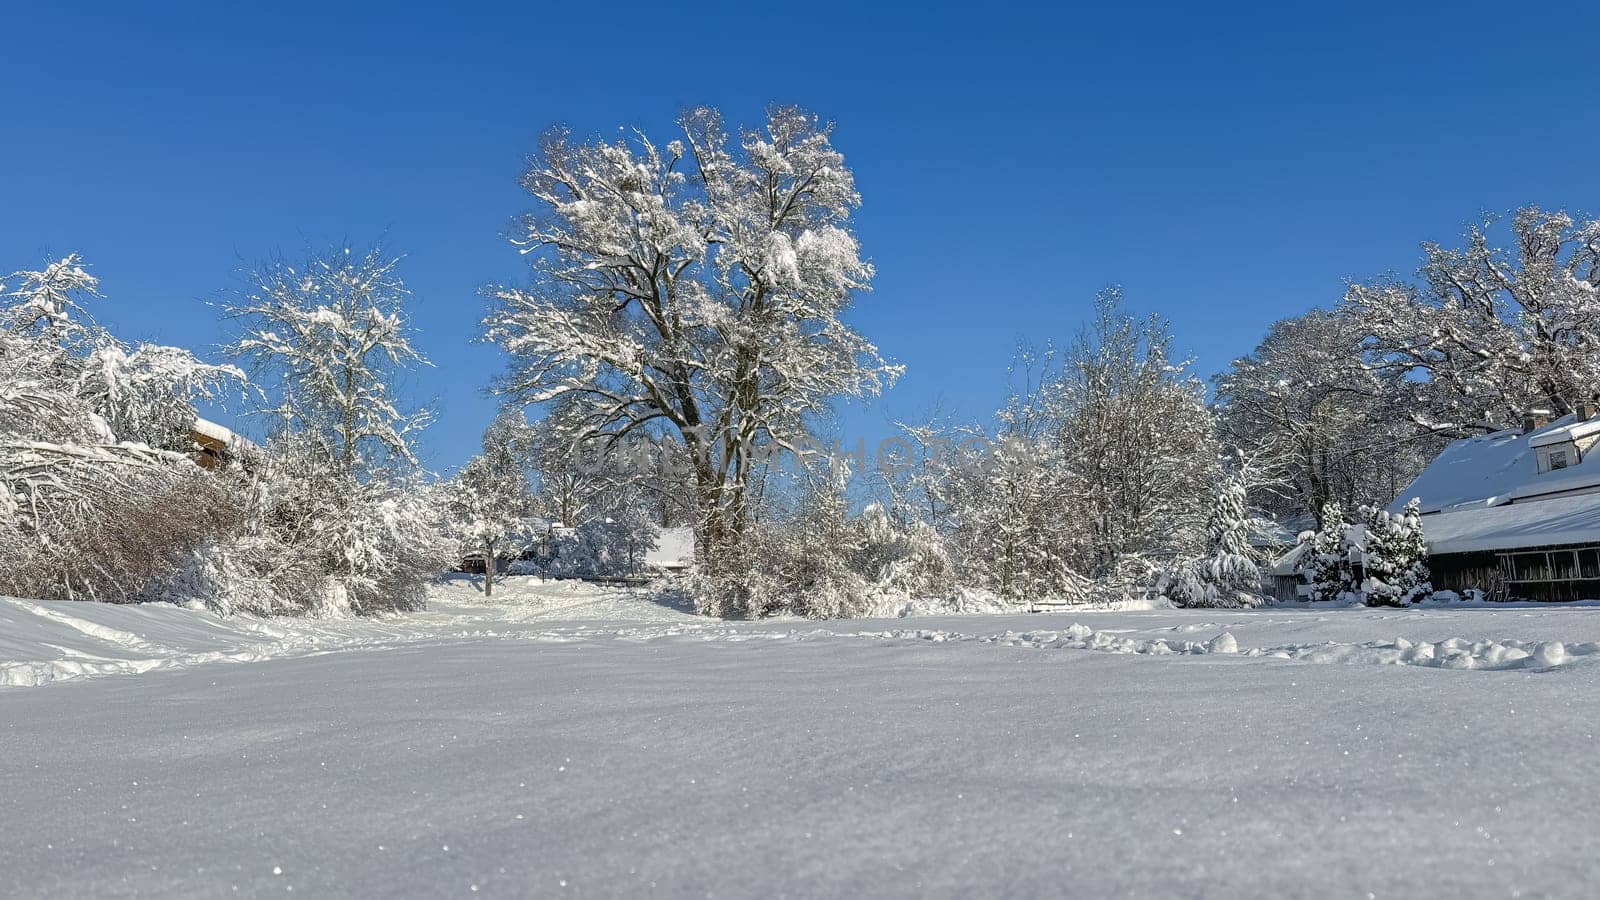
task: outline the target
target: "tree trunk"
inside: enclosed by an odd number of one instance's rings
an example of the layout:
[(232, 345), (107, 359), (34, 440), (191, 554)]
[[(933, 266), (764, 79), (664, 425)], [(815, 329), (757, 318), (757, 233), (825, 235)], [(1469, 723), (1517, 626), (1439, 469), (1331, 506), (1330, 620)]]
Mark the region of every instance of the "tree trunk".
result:
[(495, 542), (491, 540), (486, 540), (484, 545), (485, 553), (485, 598), (492, 597), (496, 567)]

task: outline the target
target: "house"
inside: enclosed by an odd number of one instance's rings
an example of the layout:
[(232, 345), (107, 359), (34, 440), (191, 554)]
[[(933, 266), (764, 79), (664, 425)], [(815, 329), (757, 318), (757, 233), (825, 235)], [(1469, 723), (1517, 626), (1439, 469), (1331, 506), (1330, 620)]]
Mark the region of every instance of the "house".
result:
[(189, 456), (197, 465), (213, 471), (222, 469), (231, 457), (242, 448), (253, 448), (253, 444), (226, 427), (197, 416), (190, 428), (189, 438), (191, 445)]
[(1395, 500), (1396, 511), (1414, 496), (1421, 501), (1422, 526), (1435, 588), (1461, 591), (1478, 588), (1494, 599), (1568, 600), (1600, 597), (1600, 418), (1594, 405), (1582, 404), (1575, 414), (1552, 421), (1536, 411), (1521, 428), (1458, 440), (1447, 447)]

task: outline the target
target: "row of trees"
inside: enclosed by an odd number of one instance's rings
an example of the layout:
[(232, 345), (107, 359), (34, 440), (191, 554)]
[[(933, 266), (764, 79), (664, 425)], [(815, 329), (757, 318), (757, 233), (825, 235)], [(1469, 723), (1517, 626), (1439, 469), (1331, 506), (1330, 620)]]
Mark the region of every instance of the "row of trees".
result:
[(500, 388), (511, 400), (544, 408), (543, 423), (558, 445), (603, 454), (638, 439), (673, 448), (687, 461), (681, 492), (691, 497), (704, 609), (720, 614), (853, 614), (871, 606), (873, 589), (890, 570), (906, 590), (950, 591), (959, 581), (1008, 596), (1075, 594), (1108, 583), (1126, 591), (1148, 582), (1161, 561), (1204, 547), (1205, 515), (1222, 467), (1203, 383), (1171, 355), (1172, 337), (1163, 323), (1126, 316), (1114, 290), (1099, 299), (1096, 321), (1066, 354), (1047, 351), (1025, 361), (1022, 385), (992, 432), (994, 456), (975, 466), (955, 449), (963, 432), (909, 428), (922, 456), (915, 475), (886, 488), (873, 528), (851, 522), (842, 481), (814, 439), (835, 399), (872, 397), (900, 373), (841, 318), (873, 277), (848, 220), (861, 200), (827, 123), (807, 111), (778, 106), (763, 125), (731, 138), (715, 110), (695, 108), (679, 118), (680, 135), (662, 146), (646, 138), (576, 144), (565, 131), (548, 134), (522, 181), (538, 204), (515, 240), (532, 262), (528, 287), (494, 287), (486, 331), (514, 361)]
[[(583, 143), (560, 131), (549, 134), (523, 178), (537, 205), (515, 240), (533, 263), (528, 286), (494, 288), (487, 330), (514, 362), (500, 388), (514, 401), (548, 409), (547, 422), (562, 444), (606, 451), (640, 438), (683, 450), (707, 611), (758, 615), (782, 610), (834, 614), (869, 608), (885, 571), (916, 572), (917, 591), (977, 586), (1004, 597), (1128, 595), (1150, 588), (1181, 603), (1237, 605), (1255, 602), (1257, 515), (1317, 521), (1332, 501), (1382, 510), (1448, 439), (1511, 426), (1533, 405), (1561, 414), (1590, 395), (1600, 364), (1600, 224), (1529, 207), (1510, 220), (1510, 250), (1496, 246), (1492, 218), (1470, 229), (1460, 250), (1427, 243), (1417, 281), (1389, 277), (1351, 285), (1339, 304), (1274, 324), (1260, 346), (1215, 379), (1215, 395), (1172, 350), (1174, 339), (1164, 322), (1127, 315), (1114, 289), (1099, 298), (1094, 321), (1064, 353), (1045, 349), (1018, 357), (1014, 397), (990, 424), (906, 427), (918, 457), (910, 472), (879, 485), (874, 527), (852, 527), (840, 480), (816, 451), (830, 401), (875, 395), (899, 372), (841, 319), (872, 278), (849, 221), (861, 198), (828, 125), (807, 111), (784, 107), (732, 140), (714, 109), (690, 110), (665, 146), (644, 137)], [(974, 435), (993, 448), (978, 465), (961, 450)], [(905, 565), (884, 564), (885, 547), (900, 547)]]
[[(426, 578), (449, 563), (464, 539), (492, 560), (524, 545), (530, 519), (586, 531), (567, 558), (614, 558), (662, 525), (695, 529), (700, 608), (722, 615), (855, 615), (890, 596), (954, 596), (973, 588), (1003, 599), (1124, 597), (1150, 592), (1189, 606), (1253, 604), (1257, 514), (1314, 519), (1327, 529), (1334, 504), (1381, 509), (1448, 438), (1511, 426), (1533, 405), (1561, 414), (1588, 397), (1600, 364), (1600, 223), (1527, 208), (1510, 220), (1511, 250), (1496, 247), (1492, 220), (1470, 229), (1462, 250), (1427, 244), (1419, 279), (1353, 283), (1337, 306), (1282, 321), (1206, 389), (1161, 319), (1130, 316), (1115, 288), (1098, 297), (1093, 319), (1070, 345), (1019, 354), (1010, 399), (989, 423), (904, 425), (914, 464), (877, 482), (866, 509), (820, 440), (836, 400), (874, 397), (901, 373), (844, 319), (874, 278), (850, 222), (861, 198), (828, 123), (801, 108), (773, 107), (761, 127), (730, 133), (715, 109), (686, 111), (672, 140), (576, 141), (563, 130), (548, 133), (521, 180), (536, 204), (512, 239), (531, 264), (526, 284), (491, 286), (485, 332), (512, 360), (496, 387), (509, 410), (486, 430), (483, 451), (445, 486), (421, 473), (410, 444), (429, 418), (395, 397), (398, 376), (427, 363), (413, 346), (395, 258), (346, 248), (262, 266), (232, 305), (234, 365), (207, 365), (179, 348), (124, 345), (82, 313), (98, 285), (76, 258), (9, 278), (0, 330), (0, 505), (4, 590), (36, 596), (205, 596), (222, 606), (273, 611), (410, 609), (422, 604)], [(207, 474), (183, 459), (196, 402), (242, 392), (270, 421), (265, 448), (238, 446), (231, 470)]]

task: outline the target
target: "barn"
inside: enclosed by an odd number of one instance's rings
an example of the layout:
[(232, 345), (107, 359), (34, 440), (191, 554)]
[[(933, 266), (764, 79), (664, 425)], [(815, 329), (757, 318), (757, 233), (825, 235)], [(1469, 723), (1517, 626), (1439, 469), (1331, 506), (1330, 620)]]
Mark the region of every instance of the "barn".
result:
[(1493, 599), (1567, 600), (1600, 598), (1600, 419), (1594, 406), (1582, 405), (1576, 413), (1551, 421), (1536, 412), (1520, 428), (1454, 441), (1397, 497), (1395, 512), (1414, 496), (1421, 501), (1422, 525), (1435, 587), (1461, 592), (1477, 588)]

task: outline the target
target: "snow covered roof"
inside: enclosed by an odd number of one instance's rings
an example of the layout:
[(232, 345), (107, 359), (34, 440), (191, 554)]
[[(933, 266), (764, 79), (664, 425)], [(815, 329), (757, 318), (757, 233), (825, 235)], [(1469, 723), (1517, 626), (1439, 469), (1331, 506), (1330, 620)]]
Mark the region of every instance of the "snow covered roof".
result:
[(1309, 544), (1301, 543), (1291, 548), (1271, 563), (1267, 569), (1267, 574), (1271, 576), (1287, 577), (1294, 576), (1297, 572), (1300, 561), (1309, 548)]
[(1568, 442), (1600, 433), (1600, 419), (1591, 419), (1580, 422), (1576, 421), (1563, 425), (1558, 423), (1530, 435), (1529, 444), (1532, 448)]
[(1424, 539), (1430, 554), (1483, 552), (1562, 544), (1600, 543), (1600, 491), (1488, 507), (1464, 507), (1421, 517)]
[(224, 444), (231, 443), (236, 437), (235, 433), (226, 427), (201, 417), (196, 417), (192, 429), (196, 433)]
[[(1303, 541), (1298, 543), (1269, 564), (1267, 571), (1267, 575), (1288, 577), (1297, 574), (1299, 563), (1311, 544)], [(1363, 524), (1353, 524), (1346, 526), (1345, 539), (1354, 548), (1364, 554), (1367, 537), (1367, 527)]]
[(1527, 434), (1511, 430), (1454, 441), (1397, 496), (1392, 511), (1399, 511), (1411, 497), (1420, 499), (1423, 514), (1468, 507), (1492, 507), (1520, 499), (1600, 487), (1600, 453), (1585, 454), (1580, 462), (1562, 470), (1540, 474), (1532, 448), (1600, 433), (1600, 418), (1577, 423), (1571, 415)]

